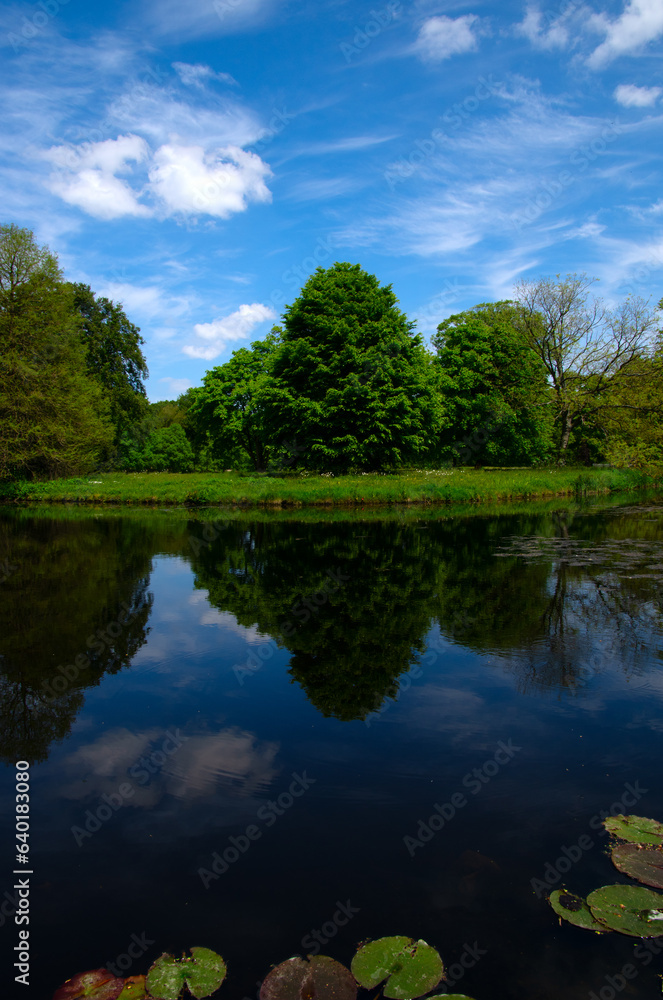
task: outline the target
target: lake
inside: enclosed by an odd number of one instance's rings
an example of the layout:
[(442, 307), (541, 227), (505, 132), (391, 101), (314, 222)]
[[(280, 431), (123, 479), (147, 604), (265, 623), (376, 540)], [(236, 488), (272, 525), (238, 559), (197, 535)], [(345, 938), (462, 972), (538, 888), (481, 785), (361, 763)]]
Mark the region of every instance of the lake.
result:
[[(348, 965), (360, 940), (391, 934), (412, 935), (437, 947), (450, 971), (449, 990), (483, 1000), (609, 999), (625, 963), (637, 969), (623, 996), (645, 999), (660, 995), (663, 937), (647, 951), (638, 938), (598, 935), (558, 922), (545, 897), (561, 885), (584, 896), (599, 885), (630, 881), (609, 862), (601, 816), (620, 811), (662, 819), (661, 742), (663, 735), (663, 498), (641, 492), (603, 498), (506, 505), (327, 512), (49, 508), (0, 508), (3, 814), (13, 817), (15, 761), (30, 761), (30, 990), (9, 992), (49, 1000), (56, 987), (76, 972), (107, 965), (125, 976), (144, 972), (159, 954), (202, 945), (222, 953), (230, 970), (218, 997), (252, 1000), (270, 966), (295, 954), (322, 952)], [(7, 954), (16, 943), (13, 829), (4, 828), (0, 921)]]

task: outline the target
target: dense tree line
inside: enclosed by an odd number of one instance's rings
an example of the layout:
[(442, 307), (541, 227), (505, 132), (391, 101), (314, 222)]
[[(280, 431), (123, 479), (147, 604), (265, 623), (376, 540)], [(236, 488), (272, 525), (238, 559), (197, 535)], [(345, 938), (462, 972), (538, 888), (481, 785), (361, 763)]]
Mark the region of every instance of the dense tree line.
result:
[(483, 303), (440, 322), (430, 350), (399, 307), (393, 291), (357, 265), (341, 263), (315, 271), (272, 332), (206, 373), (202, 385), (171, 401), (148, 404), (144, 384), (148, 372), (139, 329), (128, 320), (121, 306), (94, 294), (88, 286), (66, 282), (54, 254), (36, 244), (32, 232), (12, 225), (0, 227), (0, 479), (50, 477), (111, 468), (133, 471), (255, 470), (390, 471), (406, 466), (452, 464), (531, 465), (550, 461), (613, 462), (644, 467), (663, 463), (663, 335), (656, 328), (656, 313), (640, 299), (628, 299), (612, 312), (590, 293), (593, 280), (576, 275), (520, 282), (511, 301)]

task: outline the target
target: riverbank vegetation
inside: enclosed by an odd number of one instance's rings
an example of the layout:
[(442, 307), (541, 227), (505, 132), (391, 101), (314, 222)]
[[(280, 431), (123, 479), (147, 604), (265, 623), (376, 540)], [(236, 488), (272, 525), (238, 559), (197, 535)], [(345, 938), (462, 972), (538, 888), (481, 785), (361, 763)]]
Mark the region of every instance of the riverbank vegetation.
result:
[(94, 503), (109, 504), (207, 504), (273, 507), (286, 506), (368, 506), (382, 504), (410, 504), (471, 503), (600, 494), (641, 488), (653, 483), (652, 477), (632, 469), (551, 468), (545, 469), (510, 469), (480, 470), (468, 469), (412, 470), (395, 474), (364, 473), (346, 476), (300, 474), (166, 473), (100, 473), (89, 476), (38, 482), (19, 481), (0, 485), (0, 502)]
[[(603, 483), (635, 483), (638, 471), (656, 479), (663, 467), (663, 340), (655, 309), (633, 297), (608, 310), (592, 293), (593, 279), (575, 275), (520, 282), (512, 300), (481, 304), (440, 321), (430, 349), (399, 307), (394, 292), (358, 266), (343, 262), (315, 272), (269, 334), (207, 372), (201, 383), (174, 400), (148, 404), (144, 381), (148, 373), (139, 329), (130, 322), (120, 305), (98, 296), (86, 285), (67, 283), (53, 253), (37, 245), (30, 230), (0, 225), (0, 479), (5, 497), (104, 498), (114, 501), (348, 503), (558, 495), (575, 491), (579, 474), (572, 466), (612, 465), (625, 472), (596, 470), (588, 474), (598, 490), (620, 488)], [(503, 468), (485, 480), (460, 474), (463, 466)], [(188, 480), (147, 474), (198, 474)]]

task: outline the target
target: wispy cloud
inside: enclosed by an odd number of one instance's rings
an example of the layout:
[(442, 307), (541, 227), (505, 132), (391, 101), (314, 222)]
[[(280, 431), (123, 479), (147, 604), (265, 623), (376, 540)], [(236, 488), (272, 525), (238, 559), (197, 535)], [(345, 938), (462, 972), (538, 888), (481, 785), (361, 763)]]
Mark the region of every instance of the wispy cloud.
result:
[[(543, 50), (564, 49), (568, 47), (570, 43), (568, 20), (569, 14), (565, 12), (561, 14), (551, 15), (547, 10), (544, 15), (539, 8), (528, 4), (525, 17), (515, 28), (515, 33), (527, 38), (534, 47)], [(572, 3), (570, 10), (575, 7)]]
[(184, 85), (196, 87), (200, 89), (204, 88), (205, 81), (212, 80), (216, 80), (231, 85), (237, 85), (237, 81), (230, 74), (223, 72), (215, 72), (210, 66), (203, 64), (192, 64), (180, 62), (174, 62), (172, 65)]
[(161, 383), (167, 383), (171, 396), (178, 396), (182, 394), (192, 387), (190, 380), (185, 378), (164, 377), (158, 380)]
[(276, 318), (276, 313), (271, 308), (259, 303), (241, 305), (238, 310), (227, 316), (216, 320), (210, 323), (198, 324), (194, 326), (194, 333), (204, 341), (204, 345), (187, 345), (182, 349), (189, 357), (207, 360), (212, 360), (219, 356), (231, 342), (247, 339), (253, 330), (259, 323)]
[(192, 0), (184, 6), (179, 0), (151, 0), (138, 11), (139, 20), (156, 35), (180, 40), (232, 34), (252, 29), (263, 22), (276, 8), (276, 0)]

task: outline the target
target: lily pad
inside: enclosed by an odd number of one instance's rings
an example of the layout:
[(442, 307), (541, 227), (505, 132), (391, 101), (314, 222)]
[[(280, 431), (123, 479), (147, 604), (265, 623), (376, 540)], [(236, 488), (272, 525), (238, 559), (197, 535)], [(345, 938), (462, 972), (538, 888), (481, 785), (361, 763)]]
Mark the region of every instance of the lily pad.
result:
[(614, 817), (608, 817), (602, 822), (607, 831), (620, 839), (633, 843), (639, 843), (659, 845), (663, 844), (663, 824), (653, 819), (631, 815), (627, 816), (620, 814)]
[(663, 847), (648, 846), (630, 843), (616, 845), (612, 850), (611, 855), (612, 862), (618, 870), (646, 885), (663, 889)]
[(330, 957), (318, 955), (309, 957), (308, 961), (297, 956), (283, 962), (271, 970), (264, 980), (260, 990), (260, 1000), (356, 1000), (357, 992), (357, 985), (353, 976), (345, 966)]
[(146, 982), (149, 993), (157, 1000), (178, 1000), (183, 988), (185, 978), (179, 961), (167, 953), (163, 953), (153, 964), (148, 971)]
[(405, 936), (390, 936), (367, 942), (358, 949), (351, 963), (351, 972), (360, 985), (367, 989), (374, 988), (390, 974), (403, 950), (412, 943), (412, 939)]
[(618, 884), (602, 887), (589, 894), (587, 902), (595, 918), (612, 929), (631, 936), (647, 938), (663, 935), (663, 896), (648, 889), (636, 886)]
[(438, 985), (442, 978), (444, 970), (442, 960), (438, 952), (424, 941), (396, 936), (366, 943), (358, 950), (351, 964), (352, 973), (361, 985), (370, 989), (386, 979), (386, 984), (383, 989), (384, 996), (390, 1000), (412, 1000), (425, 994)]
[(188, 988), (193, 997), (199, 1000), (209, 996), (217, 990), (225, 978), (227, 970), (225, 962), (220, 955), (209, 949), (202, 947), (191, 947), (191, 953), (193, 957), (191, 962), (187, 964), (185, 972)]
[(555, 913), (562, 918), (573, 925), (600, 933), (609, 932), (609, 928), (597, 921), (585, 900), (564, 890), (556, 890), (549, 896), (549, 902)]
[(118, 999), (119, 1000), (143, 1000), (147, 997), (146, 986), (146, 978), (143, 974), (135, 977), (130, 977), (125, 980), (124, 987)]
[(105, 968), (101, 968), (78, 974), (64, 983), (54, 994), (53, 1000), (79, 1000), (79, 998), (86, 998), (86, 1000), (117, 1000), (124, 988), (124, 980), (116, 977)]
[(178, 1000), (185, 984), (192, 996), (199, 1000), (210, 995), (218, 989), (226, 975), (226, 965), (221, 956), (207, 948), (195, 947), (191, 949), (192, 958), (178, 960), (165, 952), (154, 962), (147, 974), (146, 985), (150, 995), (156, 1000)]

